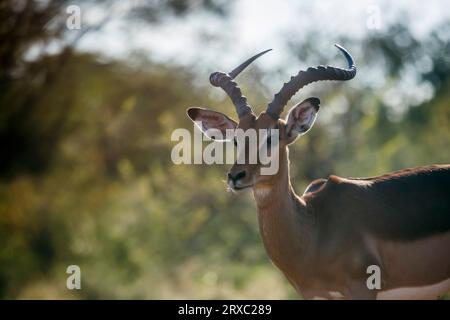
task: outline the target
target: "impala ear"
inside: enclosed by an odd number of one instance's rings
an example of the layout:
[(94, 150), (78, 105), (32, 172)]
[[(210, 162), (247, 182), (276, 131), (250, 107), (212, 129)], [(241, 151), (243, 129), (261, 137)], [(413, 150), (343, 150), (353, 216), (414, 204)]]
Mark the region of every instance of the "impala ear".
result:
[(318, 111), (320, 106), (320, 99), (313, 97), (311, 97), (294, 106), (289, 112), (286, 119), (286, 135), (289, 143), (293, 142), (297, 137), (301, 135), (306, 133), (313, 125)]
[(235, 130), (237, 126), (237, 122), (222, 113), (201, 108), (194, 108), (196, 107), (187, 109), (187, 114), (190, 119), (194, 122), (205, 135), (210, 138), (219, 141), (226, 140), (227, 134), (227, 130)]

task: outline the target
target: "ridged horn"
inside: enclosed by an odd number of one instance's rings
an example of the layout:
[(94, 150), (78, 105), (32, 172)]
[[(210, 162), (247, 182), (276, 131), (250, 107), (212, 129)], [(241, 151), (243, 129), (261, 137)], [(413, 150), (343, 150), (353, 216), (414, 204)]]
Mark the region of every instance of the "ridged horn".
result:
[(255, 55), (244, 62), (227, 74), (222, 72), (215, 72), (210, 75), (210, 82), (213, 86), (220, 87), (225, 91), (232, 101), (236, 109), (239, 119), (250, 113), (252, 113), (252, 109), (248, 103), (246, 97), (242, 94), (241, 90), (233, 79), (234, 79), (247, 67), (255, 60), (272, 49), (269, 49)]
[(279, 92), (274, 95), (274, 99), (269, 103), (266, 112), (275, 119), (277, 120), (287, 103), (298, 90), (311, 83), (324, 80), (337, 80), (342, 81), (349, 80), (355, 77), (356, 73), (356, 67), (353, 59), (346, 49), (339, 45), (335, 44), (336, 47), (343, 53), (347, 60), (348, 64), (348, 68), (346, 69), (338, 68), (330, 66), (319, 66), (315, 68), (311, 67), (305, 71), (301, 70), (296, 76), (291, 77), (290, 82), (285, 83)]

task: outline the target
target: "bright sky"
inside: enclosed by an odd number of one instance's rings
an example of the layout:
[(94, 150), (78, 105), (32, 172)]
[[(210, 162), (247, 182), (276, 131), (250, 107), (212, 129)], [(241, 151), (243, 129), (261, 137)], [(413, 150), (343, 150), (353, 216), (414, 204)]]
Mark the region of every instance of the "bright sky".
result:
[[(157, 26), (120, 19), (121, 8), (114, 6), (109, 7), (109, 12), (116, 12), (113, 19), (99, 32), (87, 34), (79, 44), (79, 49), (98, 52), (108, 57), (125, 58), (132, 52), (139, 51), (157, 61), (173, 62), (177, 65), (190, 65), (201, 74), (208, 75), (210, 72), (220, 70), (229, 71), (238, 63), (258, 52), (271, 48), (275, 49), (255, 63), (270, 75), (268, 79), (264, 76), (263, 81), (271, 87), (276, 88), (291, 75), (296, 74), (300, 68), (298, 61), (293, 64), (292, 50), (286, 48), (290, 39), (294, 43), (301, 43), (310, 32), (317, 34), (315, 47), (322, 48), (324, 53), (331, 58), (325, 62), (336, 63), (330, 59), (338, 54), (333, 45), (342, 34), (354, 39), (365, 37), (369, 33), (382, 32), (394, 23), (403, 22), (409, 26), (412, 33), (418, 40), (425, 39), (436, 26), (446, 21), (450, 21), (450, 6), (448, 0), (373, 0), (343, 1), (321, 0), (317, 1), (277, 0), (235, 0), (228, 16), (224, 19), (206, 12), (199, 12), (182, 19), (169, 18), (162, 24)], [(371, 87), (380, 89), (386, 103), (390, 105), (400, 114), (410, 105), (429, 99), (434, 95), (430, 84), (419, 80), (416, 70), (407, 70), (401, 76), (404, 81), (386, 91), (382, 89), (385, 79), (382, 68), (366, 70), (369, 66), (359, 64), (359, 73), (366, 76), (358, 78), (360, 82), (369, 82)], [(99, 10), (82, 7), (83, 20), (99, 20), (104, 13)], [(349, 49), (358, 62), (362, 49), (354, 45)], [(116, 1), (122, 6), (140, 0), (128, 0), (128, 2)], [(282, 70), (282, 75), (275, 76), (275, 70)], [(444, 39), (450, 40), (450, 34), (443, 34)], [(216, 89), (214, 94), (221, 94)], [(203, 79), (207, 83), (207, 76)], [(320, 61), (310, 62), (316, 64)]]
[[(157, 60), (174, 60), (179, 64), (200, 64), (214, 65), (219, 54), (222, 67), (233, 67), (236, 62), (264, 49), (271, 48), (277, 50), (264, 58), (266, 66), (276, 66), (290, 58), (285, 56), (290, 50), (284, 50), (286, 36), (292, 40), (301, 39), (311, 31), (321, 32), (321, 46), (330, 48), (339, 35), (346, 34), (353, 38), (361, 37), (370, 32), (377, 32), (376, 28), (369, 29), (368, 24), (380, 22), (379, 27), (381, 31), (400, 19), (408, 19), (414, 34), (419, 38), (426, 37), (429, 30), (445, 20), (450, 20), (450, 8), (448, 0), (429, 0), (425, 2), (420, 0), (374, 0), (342, 1), (322, 0), (318, 1), (274, 0), (236, 0), (233, 5), (228, 20), (201, 12), (184, 19), (170, 19), (160, 26), (153, 26), (125, 21), (119, 18), (121, 9), (116, 6), (117, 18), (112, 20), (101, 32), (87, 35), (78, 46), (81, 50), (96, 51), (112, 57), (123, 57), (134, 50), (141, 50)], [(94, 9), (82, 9), (83, 19), (96, 19), (103, 14)], [(123, 6), (123, 1), (118, 2)]]

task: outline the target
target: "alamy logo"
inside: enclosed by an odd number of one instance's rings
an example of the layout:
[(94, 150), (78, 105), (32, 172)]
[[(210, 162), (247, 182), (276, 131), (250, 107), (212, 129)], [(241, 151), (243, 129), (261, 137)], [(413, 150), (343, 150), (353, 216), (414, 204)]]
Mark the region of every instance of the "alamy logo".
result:
[(66, 25), (67, 29), (72, 30), (80, 30), (81, 28), (81, 9), (79, 6), (75, 5), (71, 5), (66, 8), (66, 13), (69, 15), (66, 21)]
[[(273, 175), (277, 173), (279, 168), (279, 152), (278, 148), (279, 134), (279, 129), (263, 129), (257, 130), (252, 128), (245, 130), (239, 129), (228, 129), (223, 132), (221, 130), (209, 128), (205, 132), (205, 136), (198, 128), (204, 128), (202, 122), (195, 122), (193, 138), (189, 130), (182, 128), (175, 129), (171, 136), (171, 141), (179, 142), (173, 148), (171, 154), (171, 158), (174, 164), (178, 165), (183, 164), (249, 164), (261, 164), (260, 171), (261, 175)], [(211, 142), (203, 149), (203, 141)]]
[(66, 272), (66, 273), (71, 275), (66, 279), (66, 285), (67, 289), (72, 290), (76, 289), (79, 290), (81, 289), (81, 270), (79, 266), (77, 265), (71, 265), (67, 267)]
[(377, 290), (381, 289), (381, 270), (379, 266), (375, 265), (371, 265), (367, 267), (366, 273), (371, 275), (367, 278), (366, 285), (369, 290), (371, 290), (377, 289)]

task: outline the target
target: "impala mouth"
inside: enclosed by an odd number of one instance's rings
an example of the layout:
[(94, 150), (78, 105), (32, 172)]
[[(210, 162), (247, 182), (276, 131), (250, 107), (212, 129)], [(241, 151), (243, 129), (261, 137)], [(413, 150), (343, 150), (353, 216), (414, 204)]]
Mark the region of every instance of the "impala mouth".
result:
[(228, 191), (236, 192), (238, 191), (242, 191), (250, 188), (254, 186), (253, 185), (241, 186), (232, 186), (228, 185)]
[(232, 189), (237, 190), (242, 190), (247, 189), (251, 187), (252, 187), (252, 185), (248, 185), (246, 186), (236, 186)]

